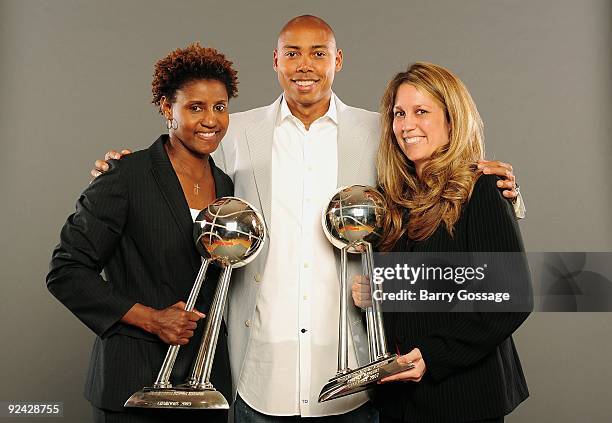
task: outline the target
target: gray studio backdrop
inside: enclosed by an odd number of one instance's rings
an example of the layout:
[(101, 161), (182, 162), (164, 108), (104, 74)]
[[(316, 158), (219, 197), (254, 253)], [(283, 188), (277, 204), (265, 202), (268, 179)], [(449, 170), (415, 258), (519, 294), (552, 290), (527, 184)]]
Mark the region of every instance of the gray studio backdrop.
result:
[[(41, 1), (0, 1), (1, 185), (1, 294), (0, 401), (43, 400), (64, 401), (66, 422), (89, 421), (89, 406), (81, 395), (93, 334), (47, 293), (44, 281), (51, 251), (80, 191), (87, 186), (92, 161), (112, 147), (146, 148), (165, 128), (150, 102), (151, 65), (170, 50), (196, 40), (219, 49), (234, 60), (239, 71), (240, 96), (229, 105), (234, 112), (271, 103), (280, 93), (271, 60), (277, 32), (285, 21), (298, 14), (311, 13), (325, 18), (334, 28), (345, 55), (344, 69), (336, 76), (335, 91), (346, 103), (375, 111), (387, 80), (416, 59), (442, 64), (456, 72), (469, 86), (486, 123), (487, 155), (514, 164), (529, 211), (521, 227), (528, 251), (612, 251), (610, 170), (612, 121), (611, 1), (387, 1), (369, 2), (343, 1), (251, 1)], [(605, 422), (612, 416), (609, 386), (612, 376), (611, 314), (533, 314), (515, 336), (532, 396), (509, 417), (508, 422)]]

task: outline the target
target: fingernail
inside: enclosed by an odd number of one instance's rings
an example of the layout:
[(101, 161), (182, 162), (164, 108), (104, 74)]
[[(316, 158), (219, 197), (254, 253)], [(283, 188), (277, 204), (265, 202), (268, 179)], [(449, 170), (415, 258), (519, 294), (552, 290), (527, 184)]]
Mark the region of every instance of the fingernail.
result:
[(502, 187), (503, 186), (503, 182), (501, 181), (497, 181), (497, 185), (498, 187)]

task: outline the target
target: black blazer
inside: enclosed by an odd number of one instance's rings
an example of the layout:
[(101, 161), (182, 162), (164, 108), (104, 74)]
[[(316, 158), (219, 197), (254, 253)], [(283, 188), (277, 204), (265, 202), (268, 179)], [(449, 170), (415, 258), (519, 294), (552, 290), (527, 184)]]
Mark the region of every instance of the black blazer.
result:
[[(384, 314), (386, 332), (390, 351), (405, 354), (414, 348), (419, 348), (427, 366), (426, 372), (420, 382), (382, 384), (376, 387), (373, 400), (381, 413), (381, 422), (386, 418), (407, 422), (464, 422), (502, 417), (512, 411), (529, 394), (517, 352), (511, 335), (528, 316), (529, 312), (490, 312), (474, 313), (405, 312)], [(522, 240), (512, 207), (496, 186), (497, 177), (483, 174), (476, 182), (471, 199), (463, 208), (461, 216), (455, 227), (454, 237), (450, 236), (442, 223), (426, 241), (414, 242), (402, 237), (396, 245), (395, 251), (426, 252), (524, 252)], [(528, 279), (529, 271), (525, 260), (524, 265), (505, 276), (512, 284), (520, 278)]]
[[(192, 238), (193, 221), (179, 182), (164, 148), (169, 136), (163, 134), (146, 150), (139, 151), (111, 163), (111, 169), (93, 181), (81, 195), (76, 205), (76, 212), (70, 216), (62, 229), (60, 243), (54, 250), (47, 280), (48, 290), (96, 334), (85, 389), (85, 396), (96, 407), (120, 411), (131, 394), (154, 382), (168, 347), (158, 338), (136, 327), (119, 322), (121, 318), (136, 302), (158, 309), (163, 309), (181, 300), (186, 301), (201, 263)], [(227, 347), (226, 330), (222, 330), (218, 341), (211, 379), (216, 388), (231, 401), (231, 382)], [(182, 383), (188, 375), (190, 365), (198, 349), (204, 324), (200, 320), (197, 330), (187, 346), (181, 347), (173, 372), (172, 383)], [(210, 266), (196, 306), (199, 310), (207, 314), (217, 284), (219, 273), (215, 266)], [(210, 158), (217, 197), (233, 195), (233, 185), (229, 177), (216, 167)], [(100, 274), (104, 268), (106, 281)]]

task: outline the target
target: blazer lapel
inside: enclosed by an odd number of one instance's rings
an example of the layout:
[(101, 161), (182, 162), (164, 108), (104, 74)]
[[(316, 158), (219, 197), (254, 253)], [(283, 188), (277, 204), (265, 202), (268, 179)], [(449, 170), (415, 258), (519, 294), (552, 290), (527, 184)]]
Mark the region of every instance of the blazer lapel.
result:
[(267, 108), (265, 117), (258, 122), (246, 132), (247, 145), (254, 175), (257, 192), (262, 209), (264, 220), (269, 231), (270, 227), (271, 207), (271, 163), (274, 128), (279, 109), (281, 96), (272, 105)]
[(211, 168), (215, 185), (215, 196), (216, 198), (232, 196), (234, 195), (233, 188), (230, 181), (229, 177), (220, 169), (216, 166), (211, 155), (209, 162), (211, 164)]
[[(181, 237), (187, 242), (186, 246), (193, 246), (193, 223), (187, 202), (184, 196), (180, 183), (164, 148), (164, 142), (168, 140), (168, 135), (164, 134), (158, 138), (149, 150), (151, 154), (152, 166), (151, 171), (158, 186), (170, 210)], [(190, 256), (194, 266), (199, 266), (196, 260), (193, 248), (190, 248)]]
[(364, 150), (364, 144), (367, 139), (360, 130), (361, 124), (354, 114), (350, 113), (347, 106), (343, 103), (334, 95), (332, 99), (336, 101), (338, 117), (338, 175), (337, 182), (339, 187), (351, 185), (360, 180), (359, 175), (359, 171), (362, 153)]

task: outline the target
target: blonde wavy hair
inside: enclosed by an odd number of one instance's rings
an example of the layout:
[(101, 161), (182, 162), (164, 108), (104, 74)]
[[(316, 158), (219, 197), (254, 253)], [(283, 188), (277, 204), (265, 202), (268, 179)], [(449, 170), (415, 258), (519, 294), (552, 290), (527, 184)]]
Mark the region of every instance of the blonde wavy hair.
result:
[[(378, 182), (384, 193), (389, 209), (384, 221), (384, 236), (379, 248), (389, 251), (406, 231), (411, 240), (420, 241), (429, 238), (443, 221), (450, 236), (453, 236), (454, 227), (460, 216), (463, 204), (468, 201), (479, 174), (476, 170), (477, 161), (484, 157), (484, 146), (483, 123), (473, 100), (463, 82), (449, 70), (431, 63), (417, 62), (409, 67), (407, 71), (399, 73), (389, 82), (381, 102), (382, 131), (377, 160)], [(423, 168), (420, 180), (417, 176), (414, 165), (404, 154), (400, 148), (393, 132), (394, 108), (397, 91), (402, 84), (410, 84), (435, 99), (443, 108), (449, 128), (449, 143), (436, 150)], [(404, 218), (404, 209), (409, 210), (409, 224), (407, 228)]]

